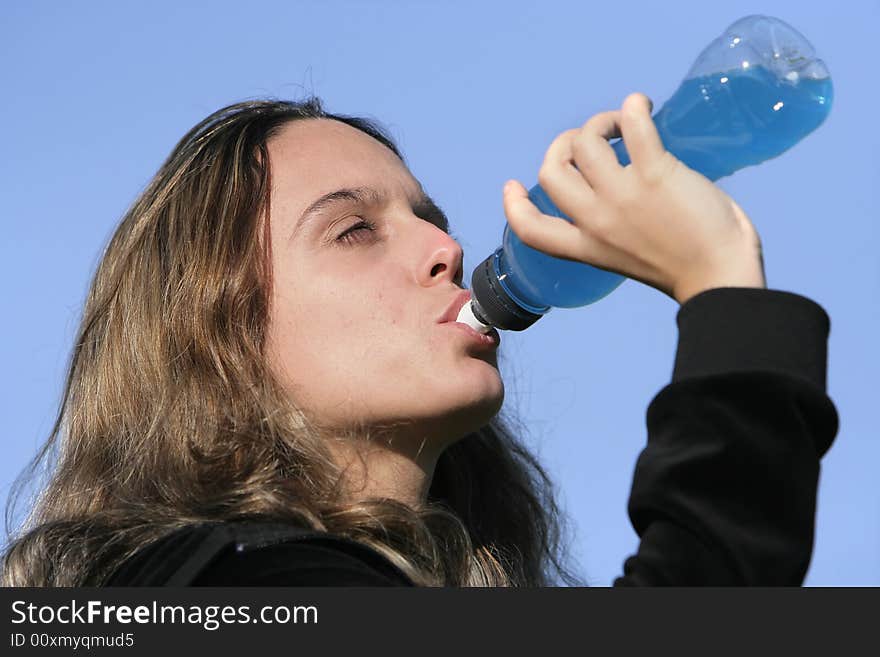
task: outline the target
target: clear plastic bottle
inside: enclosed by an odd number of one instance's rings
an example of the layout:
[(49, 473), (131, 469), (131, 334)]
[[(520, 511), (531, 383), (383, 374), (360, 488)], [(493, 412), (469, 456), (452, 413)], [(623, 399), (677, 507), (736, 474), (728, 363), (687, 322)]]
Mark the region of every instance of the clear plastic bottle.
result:
[[(781, 154), (817, 128), (829, 114), (833, 95), (831, 79), (823, 62), (815, 57), (814, 50), (803, 36), (780, 19), (752, 14), (735, 22), (702, 52), (678, 89), (653, 117), (664, 147), (687, 165), (713, 181)], [(591, 304), (615, 290), (626, 277), (578, 262), (553, 257), (525, 245), (507, 224), (500, 247), (474, 270), (471, 284), (473, 300), (463, 308), (459, 320), (484, 333), (492, 327), (509, 330), (523, 330), (555, 307), (573, 308)], [(543, 213), (573, 222), (559, 210), (538, 184), (529, 190), (529, 198)], [(611, 144), (623, 166), (630, 162), (622, 139)]]

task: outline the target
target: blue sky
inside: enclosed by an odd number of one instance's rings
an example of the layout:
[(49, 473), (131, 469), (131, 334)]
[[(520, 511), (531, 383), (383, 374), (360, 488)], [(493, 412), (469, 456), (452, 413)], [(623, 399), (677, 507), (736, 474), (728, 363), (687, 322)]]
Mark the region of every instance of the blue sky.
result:
[[(786, 20), (809, 38), (831, 70), (835, 86), (834, 107), (825, 125), (784, 155), (718, 183), (749, 213), (763, 240), (768, 286), (809, 296), (830, 313), (829, 390), (841, 416), (840, 433), (822, 465), (815, 550), (807, 585), (880, 585), (880, 494), (876, 380), (880, 364), (880, 261), (877, 104), (873, 48), (880, 17), (878, 2), (808, 3), (801, 1), (620, 3), (536, 2), (155, 2), (5, 2), (0, 9), (0, 112), (5, 156), (0, 160), (2, 321), (0, 396), (3, 424), (0, 492), (2, 496), (51, 428), (88, 281), (117, 222), (181, 136), (215, 108), (264, 95), (297, 99), (314, 92), (332, 112), (369, 116), (387, 127), (427, 191), (445, 210), (464, 248), (466, 274), (498, 245), (505, 224), (500, 187), (510, 177), (532, 186), (545, 151), (558, 132), (580, 125), (595, 113), (616, 107), (633, 90), (649, 94), (657, 109), (672, 94), (702, 48), (739, 17), (759, 12)], [(510, 405), (531, 429), (526, 439), (550, 471), (571, 521), (571, 551), (590, 584), (608, 585), (638, 544), (625, 510), (635, 460), (644, 443), (646, 405), (669, 379), (676, 343), (675, 302), (650, 288), (629, 280), (609, 297), (583, 309), (558, 309), (523, 333), (505, 333), (500, 362)]]

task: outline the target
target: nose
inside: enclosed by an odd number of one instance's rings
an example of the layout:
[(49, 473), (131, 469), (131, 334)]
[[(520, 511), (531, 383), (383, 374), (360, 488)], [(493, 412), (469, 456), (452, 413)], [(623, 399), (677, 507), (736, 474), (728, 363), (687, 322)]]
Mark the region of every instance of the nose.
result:
[(449, 280), (459, 287), (463, 287), (463, 250), (456, 240), (446, 233), (437, 229), (440, 235), (440, 243), (435, 245), (431, 252), (425, 268), (427, 284), (434, 285), (442, 281)]

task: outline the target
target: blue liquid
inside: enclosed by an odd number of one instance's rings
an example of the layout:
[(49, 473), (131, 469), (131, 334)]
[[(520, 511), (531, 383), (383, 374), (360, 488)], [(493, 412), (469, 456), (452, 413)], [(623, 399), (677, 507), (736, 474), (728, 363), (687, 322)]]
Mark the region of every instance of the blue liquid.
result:
[[(687, 165), (713, 181), (781, 154), (818, 127), (829, 113), (833, 96), (831, 78), (782, 80), (760, 65), (686, 80), (653, 118), (665, 148)], [(509, 295), (523, 307), (534, 313), (545, 314), (553, 307), (575, 308), (590, 304), (609, 294), (625, 280), (623, 276), (579, 262), (553, 257), (525, 245), (506, 224), (501, 246), (494, 254), (495, 273)], [(543, 213), (573, 222), (558, 209), (538, 184), (529, 190), (529, 198)], [(628, 165), (630, 161), (622, 139), (611, 144), (621, 164)]]

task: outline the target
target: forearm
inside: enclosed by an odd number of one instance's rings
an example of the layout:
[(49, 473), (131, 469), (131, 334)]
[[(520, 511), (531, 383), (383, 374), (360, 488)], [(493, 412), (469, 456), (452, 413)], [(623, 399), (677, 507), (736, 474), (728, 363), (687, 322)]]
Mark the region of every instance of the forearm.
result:
[(679, 311), (680, 340), (672, 382), (654, 398), (647, 413), (648, 445), (638, 458), (629, 505), (630, 517), (641, 540), (638, 554), (628, 559), (616, 585), (722, 585), (726, 584), (795, 585), (802, 583), (812, 552), (819, 461), (836, 435), (838, 420), (834, 406), (825, 393), (827, 314), (809, 299), (780, 291), (743, 289), (715, 289), (695, 297)]

